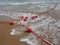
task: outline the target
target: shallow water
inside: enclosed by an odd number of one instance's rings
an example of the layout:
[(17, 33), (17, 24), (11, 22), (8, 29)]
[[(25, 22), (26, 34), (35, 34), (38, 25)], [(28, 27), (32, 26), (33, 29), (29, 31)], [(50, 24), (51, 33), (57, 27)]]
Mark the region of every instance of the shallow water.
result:
[[(29, 16), (29, 18), (28, 21), (25, 22), (24, 21), (21, 21), (19, 20), (17, 21), (15, 20), (17, 23), (20, 23), (21, 22), (22, 24), (26, 25), (26, 26), (31, 27), (35, 33), (36, 32), (37, 34), (41, 35), (46, 38), (45, 39), (49, 40), (52, 44), (54, 44), (54, 45), (60, 45), (59, 41), (60, 42), (59, 38), (60, 39), (60, 21), (59, 20), (57, 20), (51, 16), (49, 15), (48, 17), (47, 15), (41, 15), (41, 16), (38, 16), (38, 18), (32, 20), (30, 17), (37, 14), (32, 14), (32, 15), (30, 13), (27, 14), (27, 13), (20, 13), (20, 15), (17, 16), (17, 18), (15, 18), (16, 17), (16, 15), (11, 15), (11, 17), (10, 16), (9, 17), (13, 19), (18, 19), (18, 16), (24, 15), (24, 16)], [(0, 29), (2, 29), (1, 31), (1, 39), (2, 41), (1, 42), (3, 42), (5, 45), (8, 45), (9, 44), (11, 45), (13, 44), (13, 45), (19, 45), (22, 44), (22, 45), (27, 45), (27, 44), (30, 44), (30, 45), (47, 45), (43, 41), (39, 40), (39, 38), (36, 37), (34, 34), (30, 33), (23, 32), (21, 30), (23, 30), (23, 31), (27, 29), (24, 28), (23, 27), (19, 27), (19, 26), (17, 27), (16, 25), (15, 26), (10, 26), (8, 24), (7, 25), (2, 25), (2, 24), (0, 25), (1, 26)], [(21, 43), (21, 40), (22, 42), (26, 42), (27, 44), (24, 43)], [(5, 37), (4, 39), (2, 37)], [(7, 40), (7, 41), (4, 41), (4, 40)], [(13, 34), (14, 36), (12, 36)], [(28, 25), (29, 25), (29, 26)], [(16, 27), (15, 26), (16, 26)], [(3, 29), (4, 28), (4, 29)], [(19, 41), (20, 41), (20, 42)], [(8, 42), (8, 43), (7, 43)]]
[[(21, 23), (22, 24), (26, 25), (27, 27), (31, 27), (35, 33), (38, 33), (36, 34), (41, 35), (50, 42), (54, 45), (60, 45), (59, 41), (60, 43), (60, 10), (56, 10), (59, 9), (60, 9), (59, 7), (60, 7), (58, 4), (56, 8), (53, 12), (52, 9), (49, 13), (40, 15), (40, 13), (46, 10), (46, 9), (49, 10), (51, 10), (48, 8), (55, 7), (51, 4), (52, 5), (46, 4), (48, 5), (43, 4), (39, 5), (39, 4), (34, 5), (36, 4), (29, 4), (25, 5), (19, 5), (21, 6), (17, 5), (12, 5), (14, 6), (10, 5), (4, 5), (0, 6), (0, 21), (14, 21), (19, 24)], [(0, 28), (1, 32), (0, 30), (1, 39), (0, 37), (1, 41), (0, 39), (0, 45), (30, 45), (28, 44), (33, 45), (45, 45), (47, 44), (42, 41), (37, 37), (33, 34), (31, 33), (26, 32), (27, 29), (21, 26), (14, 25), (12, 26), (8, 24), (0, 24)], [(20, 16), (28, 16), (28, 21), (25, 21), (19, 19), (21, 18), (17, 18)], [(36, 14), (38, 17), (39, 18), (32, 19), (31, 16), (35, 16)]]
[(15, 28), (15, 26), (11, 26), (8, 24), (0, 24), (0, 45), (27, 45), (27, 44), (19, 41), (19, 40), (21, 36), (11, 36), (10, 33), (12, 28)]

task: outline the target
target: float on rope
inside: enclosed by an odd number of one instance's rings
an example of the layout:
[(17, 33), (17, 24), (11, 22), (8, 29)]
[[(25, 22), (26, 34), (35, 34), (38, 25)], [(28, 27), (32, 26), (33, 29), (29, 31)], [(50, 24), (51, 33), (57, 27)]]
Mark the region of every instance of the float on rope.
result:
[(52, 44), (40, 35), (39, 35), (34, 32), (33, 32), (32, 28), (26, 26), (21, 24), (17, 24), (16, 22), (11, 21), (9, 22), (0, 22), (0, 23), (5, 24), (9, 23), (9, 25), (13, 25), (16, 24), (20, 26), (22, 26), (28, 29), (27, 30), (27, 31), (32, 33), (42, 40), (43, 41), (48, 45), (52, 45)]

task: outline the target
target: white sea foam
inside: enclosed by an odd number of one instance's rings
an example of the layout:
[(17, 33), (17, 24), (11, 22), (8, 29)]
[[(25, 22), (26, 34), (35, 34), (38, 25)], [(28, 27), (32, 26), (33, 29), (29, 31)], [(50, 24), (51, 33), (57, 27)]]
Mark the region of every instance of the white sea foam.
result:
[[(52, 43), (55, 44), (55, 45), (60, 44), (59, 42), (60, 41), (59, 39), (60, 39), (60, 21), (57, 21), (53, 18), (51, 16), (42, 15), (37, 18), (35, 20), (34, 19), (32, 20), (30, 18), (33, 15), (36, 15), (36, 14), (33, 14), (32, 15), (30, 13), (27, 14), (27, 13), (21, 13), (21, 15), (24, 15), (24, 16), (30, 16), (28, 17), (29, 18), (28, 21), (24, 22), (24, 21), (21, 21), (22, 24), (27, 25), (29, 24), (29, 27), (31, 27), (35, 33), (36, 32), (37, 34), (44, 36), (47, 39), (49, 38), (49, 39), (53, 39), (51, 40)], [(27, 42), (27, 44), (30, 44), (30, 45), (40, 45), (41, 43), (40, 40), (38, 40), (38, 38), (33, 34), (30, 33), (30, 35), (27, 36), (27, 37), (24, 37), (24, 38), (20, 39), (20, 41), (22, 41), (22, 42)], [(11, 35), (19, 35), (19, 34), (24, 33), (21, 30), (24, 30), (25, 28), (21, 28), (19, 26), (13, 29), (12, 29)], [(40, 20), (42, 20), (40, 21)], [(20, 16), (20, 15), (19, 16)], [(14, 16), (13, 16), (14, 17)], [(19, 22), (19, 21), (18, 21)], [(37, 21), (38, 21), (38, 22)], [(37, 23), (36, 22), (37, 22)]]
[[(46, 39), (50, 39), (50, 43), (51, 42), (55, 45), (56, 45), (60, 44), (59, 42), (60, 40), (59, 41), (60, 37), (60, 21), (56, 21), (55, 19), (50, 16), (43, 15), (39, 16), (38, 15), (38, 19), (37, 17), (34, 21), (34, 19), (32, 20), (29, 18), (33, 15), (37, 15), (36, 14), (26, 13), (19, 13), (18, 16), (13, 14), (13, 15), (10, 16), (9, 14), (5, 15), (7, 14), (1, 14), (0, 16), (4, 15), (10, 17), (14, 18), (15, 20), (15, 17), (19, 18), (17, 17), (21, 15), (28, 16), (29, 20), (28, 18), (28, 21), (24, 22), (25, 21), (19, 21), (16, 23), (20, 23), (20, 22), (25, 25), (29, 25), (29, 27), (31, 27), (35, 33), (36, 32), (38, 35), (41, 35), (45, 37)], [(41, 44), (41, 40), (38, 40), (38, 39), (35, 35), (30, 33), (30, 35), (28, 35), (28, 36), (21, 39), (20, 40), (20, 41), (25, 42), (28, 44), (33, 45), (40, 45)], [(17, 27), (11, 30), (13, 31), (9, 34), (14, 35), (21, 35), (23, 33), (22, 30), (24, 31), (26, 29), (24, 28), (19, 26)], [(51, 39), (52, 39), (52, 40), (51, 41)]]
[[(25, 22), (24, 21), (20, 21), (20, 20), (18, 22), (16, 21), (19, 24), (21, 22), (21, 24), (24, 24), (24, 25), (29, 25), (29, 27), (31, 27), (35, 33), (36, 32), (38, 35), (41, 35), (44, 36), (48, 40), (50, 39), (50, 42), (52, 42), (54, 45), (60, 45), (60, 20), (59, 21), (57, 21), (55, 19), (50, 16), (42, 15), (40, 16), (34, 20), (34, 19), (33, 20), (30, 18), (32, 15), (36, 15), (36, 14), (31, 14), (31, 13), (16, 13), (16, 12), (12, 13), (9, 12), (9, 13), (6, 13), (4, 12), (4, 13), (0, 13), (0, 16), (4, 15), (4, 16), (11, 17), (12, 19), (18, 19), (19, 16), (24, 15), (24, 16), (28, 16), (29, 18), (28, 21)], [(52, 4), (52, 2), (50, 2), (50, 3), (49, 2), (46, 4), (46, 2), (24, 2), (24, 3), (21, 3), (19, 2), (19, 3), (0, 3), (1, 7), (2, 5), (26, 5), (29, 4), (30, 5), (31, 4), (31, 5), (37, 5), (37, 7), (41, 7), (40, 11), (42, 12), (45, 11), (45, 10), (54, 7), (55, 4)], [(35, 35), (30, 33), (31, 34), (26, 37), (20, 39), (20, 41), (22, 41), (22, 42), (26, 42), (27, 44), (30, 44), (30, 45), (41, 45), (41, 40), (38, 39)], [(12, 29), (12, 32), (10, 33), (10, 35), (19, 35), (23, 33), (21, 30), (24, 30), (25, 28), (22, 28), (20, 26), (16, 27), (16, 28)], [(59, 5), (57, 5), (56, 9), (60, 9), (60, 4)], [(31, 8), (33, 8), (33, 6)], [(49, 4), (48, 3), (49, 3)]]

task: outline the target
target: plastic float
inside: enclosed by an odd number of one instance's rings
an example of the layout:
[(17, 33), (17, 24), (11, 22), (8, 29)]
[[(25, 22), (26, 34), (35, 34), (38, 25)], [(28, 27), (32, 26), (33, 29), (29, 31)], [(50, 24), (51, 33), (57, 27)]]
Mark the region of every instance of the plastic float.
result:
[[(31, 32), (32, 33), (42, 40), (43, 41), (48, 45), (52, 45), (52, 44), (40, 35), (39, 35), (32, 30), (33, 29), (22, 24), (19, 24), (13, 21), (9, 21), (11, 22), (0, 22), (2, 24), (7, 24), (12, 25), (17, 24), (18, 26), (22, 26), (26, 28), (27, 28), (27, 32)], [(25, 16), (20, 16), (22, 17), (18, 17), (20, 18), (25, 21), (27, 21), (23, 19), (24, 17)], [(32, 16), (33, 19), (38, 17), (36, 16)], [(25, 17), (25, 19), (28, 19), (28, 17)]]
[[(35, 35), (40, 39), (46, 43), (48, 45), (54, 45), (48, 41), (43, 37), (40, 35), (39, 35), (33, 31), (33, 29), (24, 25), (25, 24), (19, 24), (13, 21), (9, 21), (11, 22), (0, 22), (2, 24), (7, 24), (12, 25), (17, 24), (18, 26), (22, 26), (26, 28), (27, 28), (27, 32), (33, 33)], [(23, 22), (28, 21), (29, 17), (27, 16), (20, 16), (18, 17), (22, 20), (20, 21), (25, 21)], [(43, 14), (40, 15), (47, 13), (51, 12), (49, 11), (51, 10), (47, 10), (41, 13)], [(39, 17), (35, 15), (30, 17), (33, 19), (35, 19)], [(52, 8), (50, 9), (53, 11), (54, 11), (57, 5), (57, 4)]]

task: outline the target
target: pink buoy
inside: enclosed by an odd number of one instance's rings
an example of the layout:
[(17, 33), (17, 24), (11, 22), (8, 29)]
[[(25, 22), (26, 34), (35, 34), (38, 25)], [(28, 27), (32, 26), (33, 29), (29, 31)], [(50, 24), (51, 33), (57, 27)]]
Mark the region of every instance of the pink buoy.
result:
[(23, 19), (23, 21), (27, 21), (27, 19)]
[(27, 28), (29, 32), (32, 32), (32, 28), (28, 28), (30, 27)]
[(23, 21), (27, 21), (28, 19), (27, 15), (26, 17), (24, 17)]

